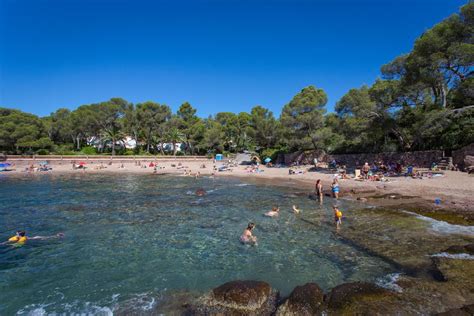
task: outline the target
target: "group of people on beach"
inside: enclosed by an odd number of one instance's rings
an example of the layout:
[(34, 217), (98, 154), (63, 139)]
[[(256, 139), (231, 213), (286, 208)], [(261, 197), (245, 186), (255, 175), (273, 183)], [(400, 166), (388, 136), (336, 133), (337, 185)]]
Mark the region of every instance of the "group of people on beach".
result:
[[(253, 231), (256, 226), (254, 222), (250, 222), (243, 232), (240, 237), (240, 241), (245, 244), (257, 245), (257, 237), (253, 235)], [(334, 222), (337, 231), (342, 224), (343, 214), (336, 205), (333, 205)], [(317, 179), (315, 186), (315, 192), (316, 196), (321, 204), (323, 200), (323, 187), (322, 183), (320, 179)], [(339, 193), (339, 186), (337, 178), (334, 179), (331, 185), (331, 190), (335, 199), (338, 199)], [(269, 211), (263, 214), (267, 217), (275, 217), (279, 216), (280, 212), (280, 207), (275, 206)], [(301, 211), (297, 205), (292, 205), (292, 211), (295, 215), (300, 213)]]

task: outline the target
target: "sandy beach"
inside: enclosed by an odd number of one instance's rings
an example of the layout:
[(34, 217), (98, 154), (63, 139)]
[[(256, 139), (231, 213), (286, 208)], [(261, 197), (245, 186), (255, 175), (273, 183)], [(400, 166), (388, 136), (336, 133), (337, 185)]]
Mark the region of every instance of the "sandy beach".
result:
[[(330, 185), (335, 174), (329, 170), (309, 171), (312, 166), (298, 166), (299, 174), (289, 174), (289, 168), (269, 168), (265, 166), (260, 166), (260, 172), (251, 172), (249, 166), (239, 165), (232, 167), (226, 171), (216, 171), (212, 160), (203, 158), (188, 160), (182, 158), (178, 160), (168, 159), (159, 160), (145, 159), (135, 161), (115, 159), (111, 165), (108, 161), (89, 160), (83, 169), (73, 169), (71, 161), (50, 161), (48, 166), (53, 169), (49, 171), (26, 171), (33, 161), (24, 160), (20, 161), (11, 160), (15, 170), (2, 173), (7, 176), (38, 175), (47, 173), (62, 174), (74, 173), (91, 174), (130, 173), (185, 176), (195, 177), (198, 172), (200, 176), (231, 177), (237, 177), (245, 181), (256, 182), (289, 187), (309, 193), (314, 191), (314, 184), (317, 179), (321, 179), (323, 184), (323, 190), (326, 196), (330, 196)], [(356, 199), (380, 206), (392, 206), (409, 205), (412, 209), (415, 205), (422, 212), (447, 212), (461, 215), (471, 223), (474, 222), (474, 177), (464, 172), (448, 171), (443, 171), (443, 175), (438, 177), (415, 179), (403, 176), (397, 177), (388, 177), (386, 181), (358, 181), (352, 178), (339, 180), (341, 191), (340, 198), (347, 199)], [(215, 165), (217, 169), (226, 163), (217, 161)], [(441, 199), (440, 205), (435, 205), (435, 199)], [(39, 167), (36, 160), (34, 167)], [(155, 162), (157, 167), (155, 172)]]

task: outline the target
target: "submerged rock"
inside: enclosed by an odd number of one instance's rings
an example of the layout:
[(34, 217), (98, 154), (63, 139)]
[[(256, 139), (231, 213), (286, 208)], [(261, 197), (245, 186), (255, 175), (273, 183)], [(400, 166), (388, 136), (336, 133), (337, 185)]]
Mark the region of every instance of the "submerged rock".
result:
[(283, 304), (279, 306), (276, 314), (277, 316), (304, 315), (316, 315), (321, 313), (323, 304), (324, 294), (320, 287), (315, 283), (308, 283), (301, 286), (297, 286)]
[(278, 299), (278, 292), (272, 289), (268, 283), (259, 281), (242, 281), (238, 280), (226, 283), (214, 289), (207, 295), (200, 298), (195, 305), (190, 308), (190, 313), (197, 315), (271, 315), (276, 311), (276, 303)]
[(200, 188), (195, 191), (196, 196), (203, 196), (207, 193), (206, 192), (203, 188)]
[(466, 305), (460, 308), (454, 309), (441, 313), (437, 314), (439, 316), (467, 316), (474, 315), (474, 304), (470, 304), (472, 305)]
[(355, 282), (353, 283), (348, 283), (342, 284), (333, 288), (328, 297), (328, 308), (334, 311), (343, 311), (347, 309), (351, 312), (351, 304), (356, 303), (363, 303), (369, 301), (371, 302), (379, 300), (384, 297), (391, 296), (393, 293), (372, 283), (360, 282)]
[(468, 244), (463, 246), (455, 245), (457, 246), (452, 246), (443, 251), (451, 254), (457, 254), (464, 253), (472, 255), (474, 255), (474, 243), (470, 244)]

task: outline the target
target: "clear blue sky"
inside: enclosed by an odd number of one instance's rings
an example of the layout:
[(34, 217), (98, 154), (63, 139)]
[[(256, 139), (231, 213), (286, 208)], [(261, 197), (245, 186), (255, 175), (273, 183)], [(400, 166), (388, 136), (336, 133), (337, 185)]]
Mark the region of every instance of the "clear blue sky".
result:
[(73, 109), (80, 105), (97, 102), (120, 96), (134, 103), (150, 100), (170, 105), (175, 110), (186, 100), (199, 109), (197, 114), (203, 117), (222, 111), (248, 111), (257, 104), (270, 108), (278, 116), (283, 105), (305, 86), (314, 85), (325, 90), (329, 97), (328, 110), (332, 110), (338, 99), (351, 88), (372, 83), (379, 75), (380, 66), (400, 54), (410, 51), (414, 41), (422, 32), (458, 10), (467, 1), (453, 0), (225, 0), (171, 0), (167, 1), (119, 0), (0, 0), (0, 106), (16, 108), (43, 116), (61, 107)]

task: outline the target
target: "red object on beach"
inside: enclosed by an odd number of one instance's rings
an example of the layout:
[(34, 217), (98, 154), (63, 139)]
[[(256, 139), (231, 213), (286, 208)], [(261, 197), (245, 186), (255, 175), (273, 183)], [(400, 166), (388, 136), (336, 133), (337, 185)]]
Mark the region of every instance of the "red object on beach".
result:
[(86, 165), (86, 162), (79, 162), (79, 165), (82, 166)]
[(149, 167), (154, 167), (154, 163), (152, 161), (149, 165)]

